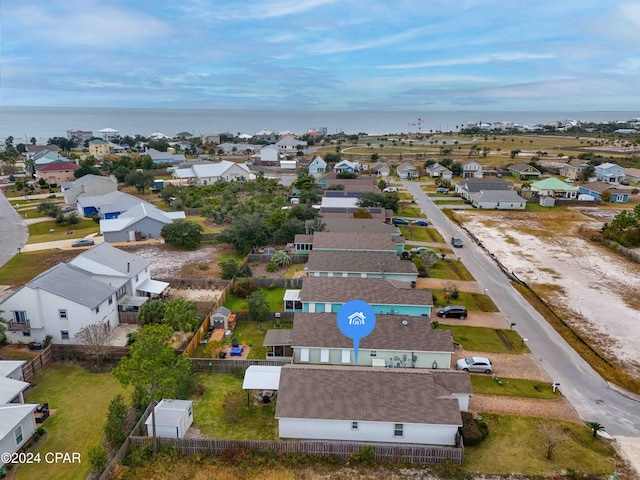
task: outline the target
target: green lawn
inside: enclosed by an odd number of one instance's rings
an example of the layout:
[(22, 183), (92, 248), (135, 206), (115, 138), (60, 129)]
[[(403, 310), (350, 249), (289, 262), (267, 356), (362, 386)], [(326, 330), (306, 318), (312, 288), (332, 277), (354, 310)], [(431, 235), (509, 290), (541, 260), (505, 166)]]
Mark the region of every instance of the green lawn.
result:
[(420, 208), (415, 207), (411, 207), (401, 206), (396, 213), (397, 216), (413, 217), (417, 218), (421, 218), (423, 215), (420, 210)]
[[(272, 288), (274, 289), (261, 288), (260, 290), (263, 292), (267, 300), (271, 312), (278, 312), (282, 311), (284, 307), (283, 300), (284, 294), (286, 290), (285, 288)], [(241, 311), (247, 307), (246, 299), (235, 296), (237, 295), (230, 294), (225, 302), (224, 306), (229, 309), (235, 311)]]
[[(85, 237), (90, 234), (99, 232), (99, 225), (90, 219), (82, 219), (77, 225), (58, 226), (54, 220), (36, 223), (28, 226), (29, 232), (29, 236), (28, 243), (38, 243), (59, 240)], [(49, 233), (52, 228), (54, 233)], [(67, 232), (73, 232), (68, 235)]]
[(550, 383), (536, 380), (505, 378), (500, 378), (484, 375), (472, 375), (470, 376), (474, 394), (497, 395), (543, 399), (553, 399), (563, 396), (558, 389), (554, 394)]
[(71, 256), (61, 255), (60, 250), (51, 249), (53, 250), (44, 250), (32, 252), (25, 252), (16, 255), (4, 265), (0, 269), (0, 284), (7, 285), (12, 285), (23, 284), (29, 281), (58, 262), (53, 260), (64, 261)]
[(444, 290), (440, 289), (432, 289), (432, 293), (436, 297), (435, 306), (445, 306), (452, 304), (465, 306), (469, 311), (478, 310), (484, 312), (496, 312), (499, 311), (488, 295), (472, 292), (459, 292), (457, 299), (446, 300)]
[(433, 266), (431, 268), (429, 272), (429, 277), (451, 280), (470, 281), (474, 281), (473, 277), (463, 264), (461, 261), (447, 259), (445, 260), (440, 260)]
[[(414, 226), (401, 226), (400, 229), (403, 235), (407, 240), (416, 241), (420, 241), (434, 243), (445, 243), (443, 238), (436, 229), (430, 227)], [(411, 246), (412, 249), (414, 246)]]
[(457, 200), (441, 199), (437, 199), (432, 201), (438, 205), (446, 204), (447, 205), (463, 205), (469, 203), (464, 200)]
[(275, 411), (275, 404), (254, 407), (253, 400), (254, 391), (249, 391), (250, 400), (247, 406), (247, 391), (242, 390), (242, 376), (233, 374), (196, 374), (196, 384), (203, 384), (205, 388), (205, 395), (201, 399), (194, 395), (194, 418), (193, 427), (200, 429), (203, 435), (210, 438), (271, 440), (276, 439), (277, 422), (274, 417)]
[(294, 278), (294, 274), (299, 271), (303, 271), (305, 266), (305, 264), (293, 264), (288, 267), (286, 272), (283, 274), (283, 278)]
[[(600, 438), (593, 438), (589, 428), (580, 423), (531, 417), (489, 414), (482, 414), (483, 419), (488, 425), (489, 435), (479, 446), (465, 447), (464, 470), (472, 472), (481, 472), (486, 474), (503, 475), (517, 474), (529, 476), (540, 475), (561, 471), (569, 468), (582, 473), (609, 477), (615, 469), (612, 459), (616, 453), (612, 444)], [(560, 426), (566, 434), (567, 440), (556, 448), (552, 460), (546, 459), (546, 448), (542, 441), (541, 429), (548, 424), (554, 424)]]
[(440, 324), (437, 329), (450, 330), (455, 342), (461, 345), (465, 350), (495, 353), (520, 354), (530, 352), (523, 340), (516, 331), (504, 329), (495, 329), (483, 327), (477, 327)]
[(92, 374), (76, 366), (65, 364), (52, 364), (39, 372), (35, 379), (36, 388), (28, 392), (25, 399), (26, 403), (47, 403), (55, 412), (43, 425), (47, 432), (47, 438), (36, 451), (43, 455), (47, 452), (80, 452), (82, 464), (53, 464), (41, 463), (20, 466), (16, 471), (16, 480), (41, 478), (67, 480), (75, 479), (83, 480), (89, 471), (88, 452), (90, 447), (100, 442), (109, 403), (113, 397), (124, 390), (111, 374)]

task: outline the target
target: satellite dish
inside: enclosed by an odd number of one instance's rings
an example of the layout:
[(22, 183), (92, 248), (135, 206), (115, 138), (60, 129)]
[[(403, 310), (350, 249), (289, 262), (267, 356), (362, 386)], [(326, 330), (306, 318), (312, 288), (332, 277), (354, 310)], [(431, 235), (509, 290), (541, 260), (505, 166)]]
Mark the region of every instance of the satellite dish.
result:
[(402, 324), (403, 326), (407, 326), (408, 325), (408, 321), (406, 320), (402, 320)]

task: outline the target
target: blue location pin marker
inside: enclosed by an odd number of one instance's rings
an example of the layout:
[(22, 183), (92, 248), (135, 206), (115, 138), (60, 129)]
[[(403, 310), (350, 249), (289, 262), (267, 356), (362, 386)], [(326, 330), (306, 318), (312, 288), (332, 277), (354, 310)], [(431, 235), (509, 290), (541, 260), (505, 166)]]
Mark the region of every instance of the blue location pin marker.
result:
[(347, 337), (353, 339), (355, 359), (356, 365), (358, 361), (359, 341), (365, 337), (371, 333), (375, 327), (376, 319), (375, 313), (369, 304), (360, 300), (353, 300), (344, 304), (337, 313), (337, 324), (341, 332)]

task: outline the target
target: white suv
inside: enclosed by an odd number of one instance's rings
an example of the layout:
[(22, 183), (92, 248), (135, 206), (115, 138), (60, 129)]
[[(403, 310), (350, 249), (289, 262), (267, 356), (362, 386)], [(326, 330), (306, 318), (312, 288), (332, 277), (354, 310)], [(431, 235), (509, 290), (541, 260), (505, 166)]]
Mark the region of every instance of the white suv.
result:
[(492, 373), (493, 367), (492, 362), (488, 358), (484, 357), (468, 357), (470, 358), (460, 359), (456, 362), (456, 369), (471, 372), (488, 373)]

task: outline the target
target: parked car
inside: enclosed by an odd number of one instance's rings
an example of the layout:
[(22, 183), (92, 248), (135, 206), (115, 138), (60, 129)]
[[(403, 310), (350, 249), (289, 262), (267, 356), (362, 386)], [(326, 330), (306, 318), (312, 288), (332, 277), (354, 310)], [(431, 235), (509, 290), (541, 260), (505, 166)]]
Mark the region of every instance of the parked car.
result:
[(424, 251), (430, 250), (426, 247), (417, 247), (411, 249), (410, 252), (414, 254), (418, 254)]
[(94, 241), (95, 240), (83, 238), (85, 239), (80, 239), (75, 241), (72, 243), (72, 247), (77, 247), (90, 246), (94, 245)]
[(462, 248), (463, 246), (463, 242), (461, 238), (455, 236), (451, 238), (451, 245), (455, 248)]
[(448, 305), (450, 306), (442, 307), (438, 308), (437, 312), (438, 316), (446, 318), (451, 317), (457, 317), (463, 319), (467, 317), (468, 313), (466, 307), (462, 306)]
[(620, 185), (625, 186), (629, 186), (630, 184), (630, 182), (626, 180), (623, 180), (619, 182)]
[(569, 184), (573, 184), (575, 183), (573, 179), (569, 178), (566, 178), (565, 181), (565, 183)]
[(421, 226), (427, 227), (428, 226), (428, 222), (424, 220), (413, 220), (415, 221), (411, 221), (411, 223), (412, 225)]
[(396, 225), (409, 225), (409, 221), (403, 218), (394, 218), (393, 220), (393, 224)]
[(440, 187), (436, 189), (436, 193), (445, 194), (447, 194), (449, 190), (446, 188)]
[(387, 187), (383, 189), (384, 194), (385, 193), (394, 193), (398, 192), (398, 188), (396, 187)]
[(71, 206), (65, 206), (61, 208), (60, 211), (64, 213), (68, 213), (76, 210), (76, 208)]
[(492, 373), (493, 369), (493, 364), (488, 358), (484, 357), (468, 357), (470, 358), (459, 359), (456, 363), (456, 369), (471, 372), (488, 373)]

